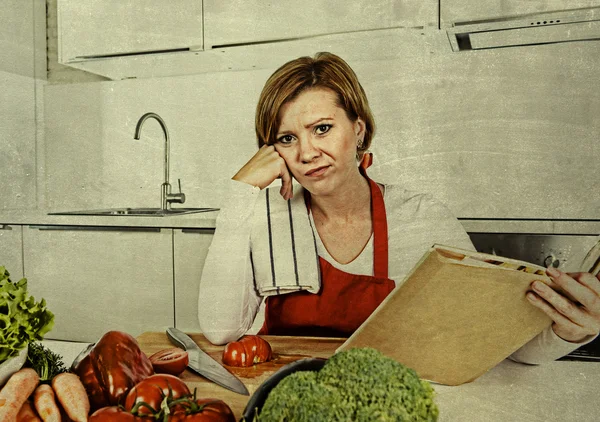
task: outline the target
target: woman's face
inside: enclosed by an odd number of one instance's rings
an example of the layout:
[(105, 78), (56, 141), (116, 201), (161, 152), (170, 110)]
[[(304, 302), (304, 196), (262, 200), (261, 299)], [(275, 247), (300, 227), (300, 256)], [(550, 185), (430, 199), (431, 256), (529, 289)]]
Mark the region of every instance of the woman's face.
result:
[(337, 94), (331, 90), (324, 88), (311, 88), (302, 92), (292, 101), (285, 103), (281, 108), (279, 114), (281, 124), (276, 135), (275, 148), (284, 160), (295, 179), (313, 194), (330, 195), (350, 181), (355, 180), (358, 173), (356, 158), (357, 143), (364, 138), (365, 124), (359, 117), (355, 122), (349, 119), (344, 109), (337, 105)]

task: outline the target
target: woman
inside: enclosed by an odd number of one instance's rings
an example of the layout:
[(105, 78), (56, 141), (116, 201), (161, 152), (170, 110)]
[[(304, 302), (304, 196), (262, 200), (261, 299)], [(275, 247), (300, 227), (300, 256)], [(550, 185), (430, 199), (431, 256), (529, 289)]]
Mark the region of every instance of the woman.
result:
[[(285, 64), (268, 79), (259, 99), (256, 116), (256, 128), (259, 150), (232, 179), (230, 198), (218, 217), (217, 229), (207, 257), (200, 285), (199, 320), (203, 333), (212, 343), (221, 344), (235, 340), (249, 331), (265, 334), (348, 336), (358, 327), (434, 243), (474, 250), (467, 233), (448, 210), (429, 196), (407, 191), (398, 186), (374, 183), (365, 173), (371, 156), (365, 154), (372, 142), (375, 126), (365, 93), (352, 69), (341, 58), (329, 53), (318, 53), (314, 58), (302, 57)], [(281, 181), (280, 195), (286, 200), (303, 198), (318, 255), (321, 284), (317, 294), (304, 291), (269, 296), (263, 301), (255, 269), (261, 263), (253, 262), (252, 230), (263, 216), (256, 215), (256, 203), (271, 190), (266, 188), (279, 177)], [(534, 286), (531, 302), (545, 311), (555, 322), (552, 329), (543, 333), (514, 355), (515, 359), (530, 361), (557, 358), (592, 340), (600, 327), (600, 282), (587, 273), (573, 278), (561, 273), (557, 277), (548, 270), (550, 275), (585, 306), (577, 308), (570, 304), (568, 312), (559, 311), (568, 300), (551, 289)], [(255, 319), (262, 302), (265, 310)], [(293, 188), (292, 178), (300, 184), (300, 188)]]

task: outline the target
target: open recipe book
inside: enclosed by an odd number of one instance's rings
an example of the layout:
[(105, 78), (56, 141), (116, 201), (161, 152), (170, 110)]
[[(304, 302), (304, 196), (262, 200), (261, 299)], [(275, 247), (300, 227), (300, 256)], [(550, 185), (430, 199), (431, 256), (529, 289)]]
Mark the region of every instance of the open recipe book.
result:
[(551, 324), (551, 318), (529, 303), (525, 296), (533, 280), (540, 280), (552, 285), (552, 281), (545, 274), (545, 268), (531, 263), (434, 244), (407, 276), (403, 284), (390, 293), (375, 311), (337, 351), (355, 347), (374, 347), (386, 355), (416, 370), (420, 377), (442, 384), (457, 385), (474, 380), (506, 358)]

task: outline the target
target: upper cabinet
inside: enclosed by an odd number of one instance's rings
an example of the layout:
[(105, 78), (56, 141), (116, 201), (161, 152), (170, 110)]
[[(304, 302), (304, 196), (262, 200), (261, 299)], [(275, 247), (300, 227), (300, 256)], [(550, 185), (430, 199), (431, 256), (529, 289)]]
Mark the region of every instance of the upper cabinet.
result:
[(185, 49), (201, 50), (203, 46), (202, 0), (141, 0), (131, 1), (113, 0), (91, 1), (69, 0), (57, 0), (59, 63), (66, 64), (92, 58), (141, 53)]
[(440, 0), (441, 5), (440, 9), (441, 25), (446, 26), (456, 22), (467, 22), (515, 17), (517, 16), (583, 8), (596, 7), (600, 6), (600, 0), (530, 0), (526, 1), (520, 0)]
[(59, 63), (113, 79), (144, 78), (275, 67), (299, 55), (310, 55), (322, 50), (342, 52), (347, 58), (353, 55), (362, 59), (377, 58), (389, 51), (390, 36), (412, 32), (410, 28), (421, 28), (437, 29), (439, 22), (439, 0), (359, 0), (351, 2), (339, 0), (284, 0), (269, 2), (258, 0), (140, 0), (133, 1), (111, 0), (81, 2), (77, 0), (57, 0)]
[(377, 29), (400, 27), (438, 27), (438, 0), (359, 0), (350, 2), (342, 0), (305, 0), (301, 2), (294, 0), (284, 0), (269, 2), (261, 0), (204, 0), (205, 32), (205, 45), (207, 49), (217, 47), (280, 40), (286, 40), (320, 35)]

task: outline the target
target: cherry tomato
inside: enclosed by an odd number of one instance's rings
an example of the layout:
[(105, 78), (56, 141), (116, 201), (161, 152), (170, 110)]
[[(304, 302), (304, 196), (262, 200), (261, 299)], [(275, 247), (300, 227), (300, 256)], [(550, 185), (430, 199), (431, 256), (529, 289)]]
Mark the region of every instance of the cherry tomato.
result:
[(175, 406), (169, 420), (172, 422), (235, 422), (236, 420), (231, 409), (226, 403), (218, 399), (206, 398), (202, 399), (191, 400), (187, 403)]
[(143, 417), (139, 417), (132, 414), (117, 406), (111, 406), (109, 407), (104, 407), (97, 410), (92, 414), (88, 420), (88, 422), (149, 422), (154, 419)]
[(164, 398), (168, 397), (172, 400), (174, 400), (190, 394), (190, 390), (182, 380), (175, 376), (167, 374), (156, 374), (146, 378), (134, 386), (128, 393), (125, 400), (125, 409), (139, 415), (152, 415), (160, 412)]
[(265, 362), (272, 358), (272, 350), (270, 345), (267, 341), (256, 335), (248, 335), (235, 342), (228, 343), (223, 352), (222, 360), (224, 364), (231, 366), (245, 367), (252, 366), (253, 364)]
[(188, 364), (189, 360), (188, 354), (186, 351), (179, 348), (169, 348), (157, 352), (150, 356), (150, 360), (156, 373), (164, 373), (178, 376), (184, 371)]

